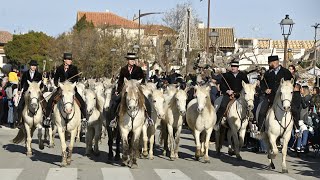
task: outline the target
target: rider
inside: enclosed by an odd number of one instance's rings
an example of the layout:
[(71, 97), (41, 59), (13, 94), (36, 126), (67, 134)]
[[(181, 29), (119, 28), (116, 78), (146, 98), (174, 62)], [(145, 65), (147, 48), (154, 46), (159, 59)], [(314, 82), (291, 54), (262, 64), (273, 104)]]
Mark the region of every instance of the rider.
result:
[(235, 98), (239, 98), (241, 90), (243, 89), (242, 82), (243, 80), (245, 83), (249, 83), (247, 76), (244, 72), (239, 71), (239, 61), (237, 60), (232, 60), (230, 66), (231, 64), (231, 71), (230, 71), (226, 73), (222, 74), (220, 89), (223, 96), (220, 106), (217, 112), (217, 123), (213, 129), (218, 130), (220, 126), (221, 121), (226, 110), (227, 106), (231, 99)]
[[(135, 60), (138, 59), (138, 58), (135, 53), (128, 52), (126, 57), (125, 57), (127, 60), (127, 65), (123, 66), (120, 70), (120, 72), (117, 89), (115, 92), (116, 97), (114, 101), (115, 101), (112, 108), (110, 110), (114, 112), (111, 114), (115, 115), (115, 117), (111, 123), (110, 122), (111, 126), (114, 126), (115, 121), (116, 122), (118, 107), (120, 103), (121, 99), (121, 92), (124, 85), (124, 79), (125, 77), (128, 81), (129, 80), (133, 79), (140, 80), (142, 79), (142, 83), (146, 82), (145, 81), (145, 76), (141, 67), (140, 67), (135, 64)], [(145, 103), (148, 115), (151, 117), (151, 106), (149, 102), (145, 96)]]
[(284, 67), (280, 66), (279, 59), (277, 55), (273, 55), (275, 56), (270, 56), (268, 57), (269, 69), (264, 75), (264, 76), (260, 83), (261, 87), (261, 91), (265, 93), (264, 99), (262, 102), (259, 114), (258, 121), (258, 128), (261, 128), (263, 124), (265, 118), (269, 107), (273, 103), (274, 99), (282, 78), (284, 78), (284, 80), (290, 80), (293, 78), (292, 75), (289, 70)]
[[(56, 72), (54, 76), (54, 83), (57, 87), (58, 86), (58, 82), (63, 82), (67, 80), (73, 83), (78, 82), (79, 78), (79, 74), (77, 66), (73, 65), (72, 64), (72, 54), (70, 53), (64, 53), (63, 57), (64, 61), (64, 63), (56, 69)], [(56, 89), (56, 90), (52, 95), (48, 101), (48, 106), (47, 104), (45, 115), (46, 119), (43, 123), (44, 127), (49, 127), (50, 125), (51, 119), (50, 117), (53, 105), (54, 105), (54, 101), (58, 99), (61, 95), (61, 91), (60, 87)], [(86, 105), (84, 101), (80, 95), (77, 91), (76, 87), (75, 89), (75, 97), (80, 103), (80, 108), (82, 116), (82, 121), (86, 121)]]
[[(31, 60), (29, 63), (30, 69), (27, 71), (26, 71), (23, 73), (19, 88), (18, 88), (19, 90), (20, 96), (21, 98), (18, 105), (18, 118), (17, 120), (18, 128), (22, 123), (23, 122), (21, 117), (22, 115), (23, 108), (25, 104), (24, 94), (28, 89), (29, 85), (28, 81), (31, 82), (38, 82), (42, 80), (42, 75), (37, 69), (38, 64), (36, 60)], [(45, 102), (47, 101), (43, 100), (43, 96), (41, 94), (40, 98), (41, 104), (42, 102), (42, 107), (45, 108), (46, 106)], [(22, 92), (20, 92), (21, 91), (22, 89)]]

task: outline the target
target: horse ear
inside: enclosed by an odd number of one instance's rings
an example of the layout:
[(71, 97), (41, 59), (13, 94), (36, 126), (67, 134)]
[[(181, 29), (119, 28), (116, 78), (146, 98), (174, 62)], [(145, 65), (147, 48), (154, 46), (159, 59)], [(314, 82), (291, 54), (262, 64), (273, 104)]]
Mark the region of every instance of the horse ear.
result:
[(38, 83), (38, 86), (40, 86), (42, 82), (42, 81), (41, 79)]
[(143, 79), (141, 79), (137, 81), (140, 85), (141, 84)]
[(196, 91), (198, 89), (198, 85), (195, 85), (194, 88)]
[(244, 87), (246, 84), (242, 79), (242, 86)]
[(72, 88), (75, 88), (77, 83), (78, 82), (74, 82), (72, 86), (74, 87)]
[(64, 84), (63, 86), (63, 83), (59, 83), (61, 82), (58, 83), (59, 87), (63, 88)]
[(294, 80), (295, 79), (291, 78), (291, 84), (294, 84)]
[(207, 86), (206, 89), (208, 91), (210, 91), (211, 87), (209, 86)]
[(282, 77), (280, 85), (281, 83), (282, 85), (284, 81), (284, 77), (283, 79)]
[(30, 86), (31, 83), (28, 79), (27, 81)]
[(128, 81), (127, 78), (124, 78), (124, 82), (126, 85)]

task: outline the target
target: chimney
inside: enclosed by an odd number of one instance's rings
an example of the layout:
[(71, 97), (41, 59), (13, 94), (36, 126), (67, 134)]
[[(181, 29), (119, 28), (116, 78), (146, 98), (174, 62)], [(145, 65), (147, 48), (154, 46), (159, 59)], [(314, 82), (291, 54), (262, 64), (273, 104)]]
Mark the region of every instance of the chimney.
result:
[(205, 27), (204, 21), (203, 23), (201, 20), (198, 24), (198, 28), (200, 29), (204, 29)]

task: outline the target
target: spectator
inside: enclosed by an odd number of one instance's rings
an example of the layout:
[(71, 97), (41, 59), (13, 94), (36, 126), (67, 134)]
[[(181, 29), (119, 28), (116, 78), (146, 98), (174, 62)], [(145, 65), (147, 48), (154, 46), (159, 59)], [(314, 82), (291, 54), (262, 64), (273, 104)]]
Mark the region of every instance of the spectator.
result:
[(289, 71), (291, 72), (293, 79), (294, 77), (294, 82), (296, 83), (299, 77), (299, 76), (296, 69), (294, 65), (290, 65), (289, 67)]
[(1, 85), (0, 87), (0, 125), (2, 125), (6, 122), (4, 121), (5, 111), (5, 97), (6, 99), (5, 95), (5, 91), (3, 87)]

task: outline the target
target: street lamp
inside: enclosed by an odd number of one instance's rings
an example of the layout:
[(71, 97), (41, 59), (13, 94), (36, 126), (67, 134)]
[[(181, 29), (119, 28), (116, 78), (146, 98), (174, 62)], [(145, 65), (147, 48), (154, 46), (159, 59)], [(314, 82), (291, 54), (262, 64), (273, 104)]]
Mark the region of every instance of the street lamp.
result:
[(211, 38), (211, 43), (214, 42), (215, 52), (214, 57), (212, 63), (214, 63), (216, 59), (217, 51), (217, 47), (218, 43), (219, 33), (213, 29), (209, 34), (210, 40)]
[(168, 60), (169, 54), (170, 50), (171, 52), (171, 47), (172, 43), (167, 39), (164, 44), (165, 51), (166, 57), (165, 55), (166, 61), (166, 71), (168, 74), (169, 66)]
[(286, 67), (287, 67), (288, 56), (287, 51), (288, 51), (287, 49), (288, 39), (291, 34), (292, 28), (294, 24), (293, 20), (289, 18), (289, 15), (286, 15), (284, 19), (282, 19), (280, 23), (282, 34), (284, 38), (284, 57), (283, 66)]
[(114, 48), (111, 49), (112, 59), (112, 79), (114, 75), (114, 62), (115, 56), (114, 56), (117, 50)]

